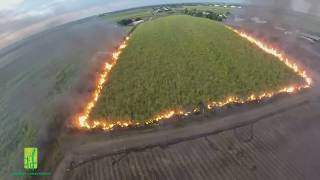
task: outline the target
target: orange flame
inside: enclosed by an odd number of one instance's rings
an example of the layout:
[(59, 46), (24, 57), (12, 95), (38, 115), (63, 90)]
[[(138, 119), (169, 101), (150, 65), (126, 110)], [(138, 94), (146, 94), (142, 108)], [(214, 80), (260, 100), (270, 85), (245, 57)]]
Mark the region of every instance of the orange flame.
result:
[(101, 91), (103, 88), (103, 86), (106, 81), (108, 77), (109, 73), (115, 64), (116, 64), (120, 54), (125, 47), (127, 46), (127, 42), (129, 39), (129, 37), (127, 37), (124, 42), (123, 41), (117, 50), (117, 51), (112, 54), (112, 63), (105, 62), (104, 67), (102, 72), (98, 77), (97, 82), (97, 86), (92, 95), (92, 97), (85, 107), (83, 112), (77, 115), (76, 118), (78, 123), (81, 128), (89, 128), (87, 129), (93, 128), (99, 126), (101, 126), (99, 122), (93, 122), (93, 125), (89, 125), (88, 121), (89, 115), (96, 103), (101, 93)]
[[(304, 88), (306, 88), (310, 87), (312, 83), (312, 79), (311, 78), (307, 76), (306, 72), (300, 69), (297, 64), (294, 63), (288, 58), (283, 54), (276, 49), (259, 40), (248, 34), (232, 28), (228, 26), (226, 26), (226, 27), (242, 37), (258, 47), (267, 53), (272, 55), (276, 57), (282, 62), (304, 79), (306, 83)], [(297, 89), (293, 87), (290, 87), (292, 91), (296, 91), (292, 89)]]
[[(175, 116), (188, 116), (195, 112), (200, 112), (199, 108), (196, 108), (191, 111), (177, 110), (170, 110), (162, 112), (150, 119), (141, 124), (138, 122), (134, 122), (130, 120), (124, 120), (115, 122), (108, 120), (92, 120), (90, 125), (88, 121), (89, 115), (92, 109), (95, 105), (101, 93), (102, 88), (108, 77), (109, 73), (114, 66), (117, 62), (122, 51), (127, 45), (129, 38), (128, 36), (125, 41), (120, 45), (116, 52), (113, 53), (112, 57), (113, 63), (105, 63), (103, 72), (98, 77), (96, 90), (93, 93), (92, 98), (85, 107), (83, 112), (76, 116), (76, 121), (80, 129), (90, 129), (99, 128), (105, 130), (111, 130), (115, 127), (121, 127), (123, 128), (131, 126), (136, 126), (153, 124), (163, 120), (169, 119)], [(280, 90), (273, 92), (266, 92), (259, 94), (253, 94), (248, 97), (244, 99), (237, 97), (227, 97), (224, 101), (218, 102), (210, 102), (207, 104), (207, 108), (210, 109), (222, 107), (228, 104), (232, 104), (236, 103), (241, 104), (254, 101), (260, 100), (274, 96), (275, 94), (284, 93), (293, 93), (298, 91), (302, 89), (309, 88), (312, 83), (312, 79), (308, 76), (307, 76), (306, 72), (300, 69), (297, 64), (294, 63), (276, 49), (268, 45), (248, 34), (232, 28), (227, 26), (227, 28), (231, 30), (243, 38), (247, 40), (261, 49), (265, 52), (274, 56), (281, 61), (290, 68), (301, 77), (305, 80), (305, 84), (300, 86), (292, 86), (281, 88)]]

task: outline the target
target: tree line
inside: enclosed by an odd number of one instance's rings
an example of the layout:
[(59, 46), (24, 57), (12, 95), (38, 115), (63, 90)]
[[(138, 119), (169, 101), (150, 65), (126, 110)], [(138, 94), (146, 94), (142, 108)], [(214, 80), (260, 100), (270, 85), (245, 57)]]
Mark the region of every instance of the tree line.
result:
[(197, 17), (204, 17), (212, 20), (221, 21), (225, 20), (229, 15), (231, 15), (230, 11), (225, 14), (220, 14), (215, 12), (209, 11), (199, 11), (196, 9), (190, 9), (190, 10), (186, 8), (185, 10), (184, 8), (184, 14), (185, 14)]

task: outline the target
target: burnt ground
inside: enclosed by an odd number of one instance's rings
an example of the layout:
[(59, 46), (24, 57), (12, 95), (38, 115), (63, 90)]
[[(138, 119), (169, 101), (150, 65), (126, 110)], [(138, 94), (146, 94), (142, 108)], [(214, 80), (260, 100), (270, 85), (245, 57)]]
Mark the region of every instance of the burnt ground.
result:
[(54, 173), (53, 179), (247, 179), (320, 179), (320, 173), (320, 130), (320, 90), (319, 86), (320, 54), (320, 45), (307, 43), (297, 38), (282, 37), (281, 31), (277, 31), (267, 24), (259, 25), (246, 24), (247, 30), (258, 31), (260, 37), (276, 37), (272, 43), (284, 47), (284, 50), (297, 59), (312, 75), (315, 81), (314, 87), (305, 92), (290, 96), (265, 104), (261, 107), (249, 109), (219, 118), (211, 117), (212, 121), (201, 121), (181, 127), (136, 131), (119, 135), (108, 135), (95, 141), (90, 141), (89, 135), (83, 135), (73, 139), (85, 139), (79, 143), (69, 140), (70, 145), (64, 159)]
[[(320, 117), (320, 113), (314, 104), (308, 103), (292, 109), (284, 113), (268, 118), (253, 125), (253, 137), (251, 140), (251, 129), (250, 125), (236, 130), (230, 130), (214, 135), (210, 135), (199, 139), (182, 142), (165, 148), (157, 147), (139, 152), (133, 152), (106, 157), (89, 162), (79, 167), (75, 168), (67, 179), (318, 179), (320, 176), (319, 170), (320, 166), (319, 160), (320, 142), (318, 141), (320, 134), (319, 130), (320, 122), (317, 117)], [(320, 103), (316, 102), (319, 108)]]

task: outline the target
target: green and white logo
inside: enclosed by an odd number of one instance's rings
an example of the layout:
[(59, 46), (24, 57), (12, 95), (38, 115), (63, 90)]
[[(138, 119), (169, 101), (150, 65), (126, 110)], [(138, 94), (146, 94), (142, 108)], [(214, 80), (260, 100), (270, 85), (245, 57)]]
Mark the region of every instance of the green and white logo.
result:
[(38, 148), (36, 148), (30, 147), (32, 148), (27, 147), (29, 148), (24, 148), (24, 169), (30, 170), (34, 170), (38, 168)]
[(52, 174), (49, 172), (39, 172), (37, 171), (38, 167), (38, 148), (32, 147), (28, 147), (24, 148), (24, 167), (25, 171), (23, 172), (14, 172), (13, 171), (12, 176), (49, 176)]

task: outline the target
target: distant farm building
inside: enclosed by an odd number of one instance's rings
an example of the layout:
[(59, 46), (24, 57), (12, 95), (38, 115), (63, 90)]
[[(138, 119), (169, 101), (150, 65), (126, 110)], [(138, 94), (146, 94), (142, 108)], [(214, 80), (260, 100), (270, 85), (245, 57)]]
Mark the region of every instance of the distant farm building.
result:
[(173, 10), (169, 7), (163, 6), (164, 7), (153, 8), (153, 12), (154, 14), (157, 13), (166, 12), (171, 11)]
[(140, 24), (144, 22), (144, 20), (137, 20), (139, 21), (134, 21), (129, 25), (133, 25), (134, 26)]
[(210, 14), (210, 12), (207, 12), (206, 11), (202, 12), (203, 16), (204, 14), (205, 16)]

